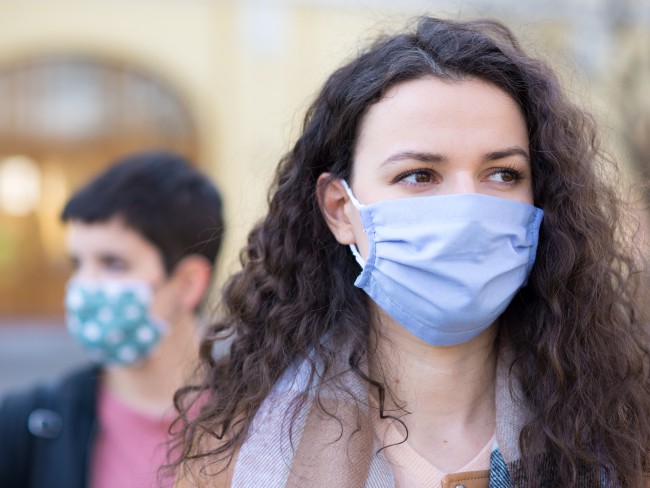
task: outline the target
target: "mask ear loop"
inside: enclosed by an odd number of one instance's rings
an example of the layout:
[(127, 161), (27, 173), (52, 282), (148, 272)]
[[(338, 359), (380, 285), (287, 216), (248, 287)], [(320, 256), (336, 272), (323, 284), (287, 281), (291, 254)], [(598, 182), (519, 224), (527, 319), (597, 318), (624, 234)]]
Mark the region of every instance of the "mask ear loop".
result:
[(357, 262), (362, 269), (362, 271), (365, 266), (365, 261), (361, 255), (356, 245), (357, 244), (350, 244), (349, 247), (351, 251)]
[[(359, 211), (364, 205), (360, 203), (354, 195), (351, 189), (345, 180), (343, 179), (340, 180), (350, 199), (354, 207)], [(365, 267), (365, 261), (361, 255), (356, 244), (356, 243), (348, 245), (355, 259), (362, 269)]]

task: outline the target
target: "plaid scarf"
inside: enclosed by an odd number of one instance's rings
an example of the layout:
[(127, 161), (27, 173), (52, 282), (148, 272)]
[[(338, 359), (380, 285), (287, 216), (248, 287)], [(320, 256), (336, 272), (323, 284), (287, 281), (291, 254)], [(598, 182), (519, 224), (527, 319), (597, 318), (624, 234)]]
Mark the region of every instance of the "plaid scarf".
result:
[[(334, 375), (338, 380), (336, 387), (329, 387), (329, 381), (321, 381), (320, 401), (318, 406), (313, 394), (308, 394), (309, 362), (305, 361), (287, 371), (264, 402), (253, 420), (245, 442), (238, 455), (232, 483), (232, 488), (246, 488), (256, 486), (284, 488), (390, 488), (395, 486), (392, 471), (370, 424), (369, 414), (379, 414), (368, 406), (368, 387), (359, 377), (347, 368)], [(491, 454), (489, 488), (507, 488), (511, 486), (524, 486), (511, 479), (511, 473), (520, 471), (519, 433), (526, 420), (527, 414), (516, 397), (521, 390), (509, 376), (511, 361), (508, 351), (501, 347), (498, 354), (496, 385), (496, 442)]]
[[(370, 415), (378, 415), (378, 410), (368, 406), (368, 385), (342, 361), (328, 376), (339, 381), (326, 380), (320, 375), (320, 394), (317, 402), (309, 383), (311, 362), (304, 361), (286, 371), (271, 393), (265, 400), (254, 418), (245, 441), (237, 455), (231, 488), (263, 487), (268, 488), (394, 488), (395, 484), (391, 465), (381, 449), (382, 445), (371, 426)], [(496, 437), (490, 458), (489, 488), (526, 488), (528, 484), (525, 477), (519, 449), (519, 435), (530, 414), (524, 405), (521, 385), (510, 374), (513, 357), (506, 338), (502, 335), (499, 342), (495, 383)], [(589, 488), (611, 486), (603, 474), (586, 471), (579, 473), (576, 486), (580, 488)], [(539, 464), (537, 480), (546, 488), (556, 488), (554, 464), (547, 457)], [(340, 358), (349, 357), (344, 350)]]

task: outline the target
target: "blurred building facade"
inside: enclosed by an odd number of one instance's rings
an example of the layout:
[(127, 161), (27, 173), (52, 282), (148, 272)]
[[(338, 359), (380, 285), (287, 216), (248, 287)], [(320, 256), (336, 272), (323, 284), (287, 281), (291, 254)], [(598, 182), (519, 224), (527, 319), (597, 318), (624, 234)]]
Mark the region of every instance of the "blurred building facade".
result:
[(57, 218), (64, 202), (75, 189), (110, 160), (137, 149), (166, 148), (186, 154), (219, 183), (226, 202), (227, 237), (220, 267), (221, 278), (237, 268), (237, 254), (249, 229), (265, 209), (266, 192), (278, 159), (298, 133), (306, 106), (328, 73), (380, 32), (400, 29), (409, 18), (424, 12), (454, 18), (492, 16), (507, 22), (533, 51), (549, 59), (560, 70), (573, 96), (590, 106), (608, 130), (607, 144), (629, 169), (630, 179), (640, 182), (650, 171), (650, 2), (626, 0), (494, 0), (442, 1), (406, 0), (402, 2), (298, 0), (256, 2), (207, 0), (104, 0), (93, 2), (74, 0), (0, 0), (0, 325), (24, 316), (62, 318), (63, 287), (68, 271), (63, 229)]

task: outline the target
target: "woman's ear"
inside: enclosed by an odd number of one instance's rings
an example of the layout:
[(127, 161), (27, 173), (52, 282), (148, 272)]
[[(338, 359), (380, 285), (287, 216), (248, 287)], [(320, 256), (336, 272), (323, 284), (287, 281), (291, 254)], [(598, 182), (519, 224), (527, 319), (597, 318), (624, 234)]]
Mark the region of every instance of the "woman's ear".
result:
[(318, 203), (322, 214), (330, 230), (338, 242), (342, 244), (347, 245), (356, 243), (356, 239), (353, 227), (352, 220), (357, 214), (344, 187), (339, 178), (333, 178), (330, 173), (324, 173), (319, 176), (316, 187)]
[(206, 294), (210, 285), (212, 276), (212, 265), (203, 255), (190, 255), (183, 258), (175, 267), (172, 278), (175, 282), (180, 304), (185, 311), (194, 312)]

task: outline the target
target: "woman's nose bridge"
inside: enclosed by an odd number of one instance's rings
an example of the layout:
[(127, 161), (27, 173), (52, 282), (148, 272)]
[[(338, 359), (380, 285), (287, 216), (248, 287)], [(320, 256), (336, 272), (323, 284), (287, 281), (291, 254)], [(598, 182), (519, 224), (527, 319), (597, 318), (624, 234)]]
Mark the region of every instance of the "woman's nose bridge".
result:
[(479, 193), (478, 182), (473, 172), (467, 171), (458, 171), (449, 177), (447, 190), (449, 194), (473, 193)]

